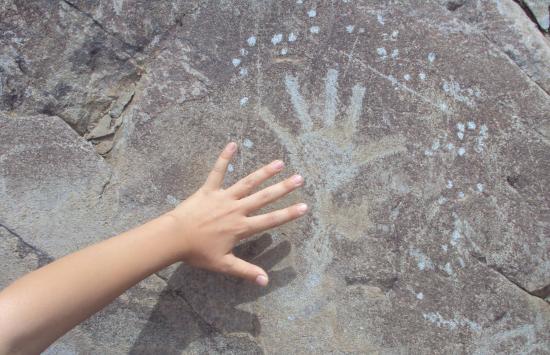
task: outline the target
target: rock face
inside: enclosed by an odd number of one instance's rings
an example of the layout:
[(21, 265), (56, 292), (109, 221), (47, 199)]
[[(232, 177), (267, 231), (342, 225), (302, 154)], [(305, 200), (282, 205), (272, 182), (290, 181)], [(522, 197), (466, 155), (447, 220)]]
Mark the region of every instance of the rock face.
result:
[(287, 161), (287, 174), (297, 171), (305, 176), (306, 187), (273, 207), (304, 200), (312, 207), (308, 217), (274, 230), (238, 247), (238, 253), (269, 270), (271, 282), (266, 290), (229, 278), (177, 264), (148, 278), (54, 344), (46, 353), (168, 353), (531, 353), (550, 354), (550, 114), (550, 40), (515, 1), (408, 1), (393, 5), (354, 0), (330, 1), (205, 2), (120, 0), (2, 1), (0, 7), (0, 286), (4, 286), (26, 272), (91, 243), (116, 234), (171, 209), (200, 186), (221, 148), (231, 139), (240, 143), (239, 151), (227, 174), (227, 185), (276, 157)]

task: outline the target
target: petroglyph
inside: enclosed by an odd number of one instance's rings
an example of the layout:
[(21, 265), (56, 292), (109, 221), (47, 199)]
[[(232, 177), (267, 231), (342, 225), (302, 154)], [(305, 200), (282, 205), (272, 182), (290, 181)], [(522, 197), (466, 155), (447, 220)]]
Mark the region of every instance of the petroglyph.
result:
[(305, 175), (307, 185), (317, 186), (314, 190), (315, 208), (312, 212), (316, 221), (314, 225), (312, 237), (306, 241), (306, 252), (309, 256), (308, 279), (313, 280), (303, 291), (307, 293), (321, 283), (323, 272), (332, 259), (330, 234), (336, 232), (347, 236), (351, 233), (354, 239), (360, 235), (355, 227), (355, 234), (348, 228), (350, 215), (361, 217), (362, 223), (368, 219), (367, 202), (348, 208), (337, 207), (333, 198), (333, 193), (356, 178), (362, 169), (372, 162), (405, 152), (404, 139), (399, 135), (387, 136), (367, 144), (358, 144), (354, 141), (363, 113), (363, 104), (367, 89), (362, 83), (357, 83), (352, 87), (349, 102), (343, 106), (339, 93), (337, 69), (329, 69), (324, 79), (324, 96), (307, 99), (306, 94), (301, 90), (298, 77), (287, 74), (283, 80), (296, 118), (300, 124), (300, 130), (296, 135), (278, 123), (276, 118), (265, 109), (260, 115), (281, 140), (289, 153), (292, 166)]

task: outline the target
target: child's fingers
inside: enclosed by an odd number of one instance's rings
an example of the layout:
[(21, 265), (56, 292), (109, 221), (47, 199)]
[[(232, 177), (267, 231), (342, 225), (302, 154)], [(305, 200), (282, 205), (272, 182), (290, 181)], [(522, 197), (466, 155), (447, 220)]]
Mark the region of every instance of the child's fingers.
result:
[(204, 185), (205, 187), (213, 190), (220, 189), (222, 185), (229, 162), (233, 155), (236, 150), (237, 146), (235, 142), (230, 142), (224, 149), (217, 160)]
[(289, 193), (303, 184), (303, 178), (299, 175), (295, 175), (287, 179), (276, 184), (270, 186), (245, 198), (241, 200), (245, 209), (248, 213), (252, 212), (276, 200)]
[(228, 274), (233, 276), (242, 278), (257, 284), (261, 286), (267, 286), (268, 280), (267, 273), (260, 267), (245, 261), (237, 257), (232, 254), (228, 254), (224, 256), (224, 263), (229, 266), (223, 271)]
[(284, 162), (277, 160), (259, 169), (242, 179), (226, 190), (228, 192), (233, 196), (239, 199), (244, 197), (248, 195), (258, 186), (262, 183), (282, 170), (284, 166)]
[(250, 228), (250, 232), (246, 235), (251, 235), (262, 231), (267, 230), (286, 223), (299, 217), (305, 214), (308, 208), (305, 203), (300, 203), (295, 205), (268, 213), (248, 218)]

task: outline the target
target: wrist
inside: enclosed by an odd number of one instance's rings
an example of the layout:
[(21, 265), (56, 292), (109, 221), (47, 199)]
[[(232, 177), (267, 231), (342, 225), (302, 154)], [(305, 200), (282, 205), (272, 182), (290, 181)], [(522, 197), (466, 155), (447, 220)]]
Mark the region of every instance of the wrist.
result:
[(183, 229), (183, 222), (175, 215), (170, 211), (160, 216), (156, 219), (157, 223), (161, 226), (162, 232), (166, 240), (165, 241), (170, 247), (174, 252), (177, 258), (176, 262), (177, 261), (184, 261), (185, 257), (187, 253), (188, 246), (185, 240)]

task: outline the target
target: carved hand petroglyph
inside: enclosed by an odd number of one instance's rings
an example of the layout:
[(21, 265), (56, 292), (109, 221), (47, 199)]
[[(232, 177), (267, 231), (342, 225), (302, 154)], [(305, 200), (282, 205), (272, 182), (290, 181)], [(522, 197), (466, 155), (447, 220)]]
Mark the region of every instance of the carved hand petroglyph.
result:
[(290, 97), (294, 113), (301, 125), (297, 135), (278, 123), (276, 118), (264, 107), (260, 115), (277, 135), (288, 151), (291, 164), (306, 177), (306, 185), (315, 186), (313, 190), (315, 201), (312, 211), (316, 221), (313, 225), (313, 234), (306, 242), (304, 253), (309, 254), (308, 260), (310, 271), (305, 284), (307, 289), (315, 288), (322, 280), (325, 269), (332, 259), (332, 252), (330, 246), (330, 236), (336, 231), (348, 238), (357, 238), (362, 228), (349, 228), (350, 219), (365, 222), (368, 218), (366, 201), (362, 201), (359, 206), (351, 206), (347, 209), (336, 205), (332, 195), (341, 187), (352, 182), (364, 166), (376, 160), (407, 150), (401, 143), (404, 139), (399, 135), (387, 136), (367, 144), (358, 144), (354, 138), (357, 134), (363, 111), (363, 102), (367, 91), (364, 85), (357, 83), (352, 87), (348, 105), (343, 108), (338, 92), (338, 70), (329, 69), (324, 80), (324, 97), (314, 98), (308, 102), (302, 93), (297, 77), (287, 74), (284, 79), (285, 88)]

